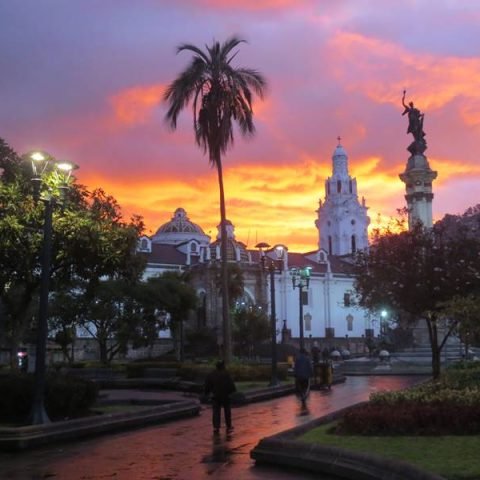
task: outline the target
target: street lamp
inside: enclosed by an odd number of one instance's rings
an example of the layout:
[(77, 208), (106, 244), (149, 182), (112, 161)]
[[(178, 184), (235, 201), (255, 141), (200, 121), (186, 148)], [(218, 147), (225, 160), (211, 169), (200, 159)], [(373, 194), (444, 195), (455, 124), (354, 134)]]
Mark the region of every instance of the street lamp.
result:
[(310, 280), (310, 275), (311, 267), (306, 267), (298, 269), (294, 267), (290, 271), (292, 278), (293, 289), (298, 288), (299, 290), (299, 322), (300, 344), (300, 349), (304, 349), (304, 336), (303, 313), (303, 289), (308, 288)]
[(270, 317), (271, 325), (271, 377), (270, 386), (274, 386), (278, 385), (277, 364), (277, 340), (276, 317), (275, 294), (275, 272), (283, 272), (283, 261), (285, 253), (285, 248), (281, 245), (276, 246), (272, 249), (276, 258), (267, 257), (266, 252), (262, 249), (271, 247), (266, 243), (260, 243), (255, 246), (260, 250), (260, 262), (262, 270), (269, 273), (270, 289), (270, 301), (271, 313)]
[(387, 318), (388, 314), (387, 310), (383, 309), (380, 314), (381, 315), (381, 319), (380, 332), (382, 336), (385, 336), (387, 332)]
[[(30, 420), (31, 424), (41, 424), (51, 422), (45, 410), (46, 357), (46, 350), (48, 331), (48, 303), (52, 248), (52, 216), (55, 205), (62, 205), (65, 199), (72, 170), (78, 167), (71, 163), (58, 161), (45, 152), (36, 151), (25, 155), (25, 159), (31, 162), (32, 172), (33, 198), (36, 204), (41, 201), (44, 205), (43, 244), (41, 259), (41, 275), (37, 332), (35, 370), (33, 400)], [(47, 181), (46, 174), (50, 174)]]

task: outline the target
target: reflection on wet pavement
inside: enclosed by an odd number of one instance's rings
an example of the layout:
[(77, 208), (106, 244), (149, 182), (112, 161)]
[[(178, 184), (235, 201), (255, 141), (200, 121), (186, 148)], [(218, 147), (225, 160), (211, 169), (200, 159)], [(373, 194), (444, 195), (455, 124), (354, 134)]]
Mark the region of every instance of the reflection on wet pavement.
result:
[(367, 399), (372, 391), (399, 389), (419, 381), (419, 378), (397, 377), (349, 377), (345, 384), (335, 386), (331, 391), (312, 391), (308, 399), (306, 408), (302, 408), (297, 398), (293, 395), (233, 409), (234, 432), (227, 435), (223, 429), (219, 435), (213, 435), (211, 424), (211, 410), (205, 407), (199, 416), (152, 427), (79, 441), (16, 454), (0, 454), (0, 479), (5, 480), (27, 480), (53, 478), (57, 480), (98, 479), (135, 480), (189, 480), (215, 478), (233, 480), (315, 478), (319, 477), (282, 469), (267, 467), (255, 467), (249, 456), (251, 450), (262, 438), (306, 422), (330, 412)]

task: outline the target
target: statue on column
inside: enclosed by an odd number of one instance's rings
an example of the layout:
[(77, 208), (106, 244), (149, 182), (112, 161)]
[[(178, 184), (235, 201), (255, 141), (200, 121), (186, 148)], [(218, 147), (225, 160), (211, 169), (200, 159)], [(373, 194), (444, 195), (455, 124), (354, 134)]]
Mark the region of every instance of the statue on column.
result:
[(413, 102), (405, 103), (406, 90), (403, 90), (402, 104), (404, 108), (402, 115), (408, 114), (408, 119), (409, 123), (407, 133), (412, 133), (414, 140), (407, 149), (412, 155), (417, 155), (415, 154), (423, 155), (427, 147), (425, 139), (425, 133), (423, 129), (424, 114), (414, 106)]

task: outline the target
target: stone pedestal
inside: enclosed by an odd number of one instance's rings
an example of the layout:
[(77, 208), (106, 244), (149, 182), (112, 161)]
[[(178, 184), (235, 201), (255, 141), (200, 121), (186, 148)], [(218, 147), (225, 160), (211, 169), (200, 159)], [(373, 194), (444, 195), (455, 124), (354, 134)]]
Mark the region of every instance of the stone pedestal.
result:
[(428, 163), (427, 157), (423, 154), (416, 153), (410, 156), (407, 162), (406, 170), (398, 176), (405, 183), (406, 189), (406, 193), (405, 197), (407, 204), (409, 229), (416, 223), (420, 222), (429, 229), (433, 225), (432, 214), (432, 202), (433, 198), (432, 187), (432, 182), (437, 176), (437, 172), (432, 170)]

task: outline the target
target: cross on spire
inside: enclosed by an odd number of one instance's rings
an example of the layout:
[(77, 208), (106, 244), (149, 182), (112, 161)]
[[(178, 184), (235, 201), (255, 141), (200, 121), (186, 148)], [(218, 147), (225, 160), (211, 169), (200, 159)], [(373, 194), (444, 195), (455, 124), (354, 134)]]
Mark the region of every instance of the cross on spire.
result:
[(340, 144), (341, 140), (341, 138), (339, 135), (337, 138), (338, 142), (338, 146), (341, 146), (341, 142)]

